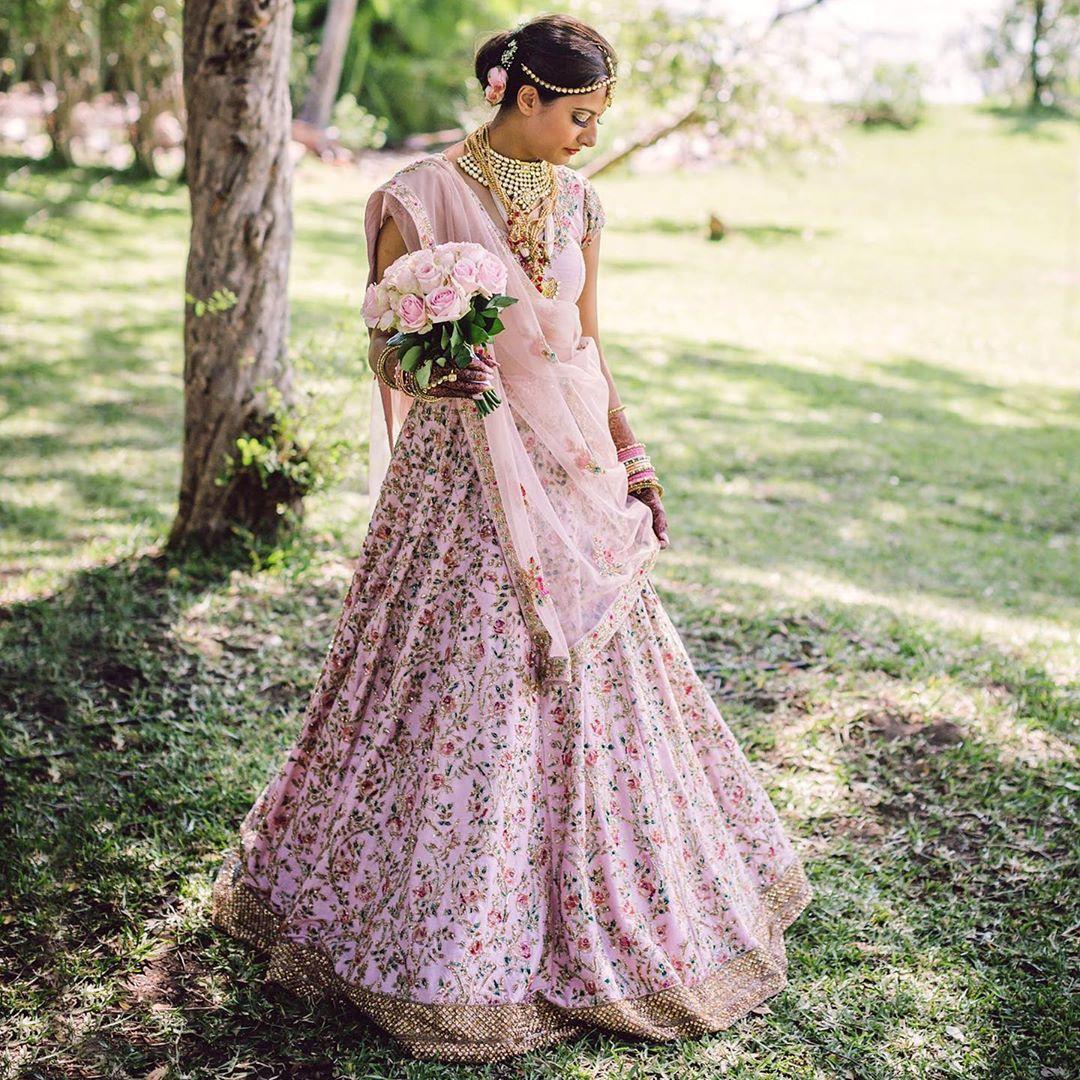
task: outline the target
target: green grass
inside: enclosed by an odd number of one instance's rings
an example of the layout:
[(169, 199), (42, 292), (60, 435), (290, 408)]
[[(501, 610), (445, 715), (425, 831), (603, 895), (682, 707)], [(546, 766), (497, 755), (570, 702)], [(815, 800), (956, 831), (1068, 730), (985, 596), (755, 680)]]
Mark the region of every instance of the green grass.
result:
[[(177, 492), (181, 422), (181, 301), (187, 226), (185, 191), (82, 171), (43, 174), (24, 162), (0, 162), (0, 325), (5, 353), (0, 373), (0, 713), (3, 717), (3, 862), (10, 880), (0, 917), (0, 989), (8, 1073), (36, 1077), (191, 1076), (632, 1078), (1067, 1077), (1077, 1056), (1078, 795), (1077, 740), (1080, 582), (1080, 232), (1075, 199), (1080, 132), (1057, 120), (1028, 125), (994, 112), (938, 108), (915, 133), (849, 131), (846, 161), (800, 178), (774, 169), (597, 178), (608, 221), (602, 245), (601, 340), (633, 422), (663, 476), (672, 542), (653, 576), (703, 676), (797, 837), (818, 895), (789, 933), (790, 986), (763, 1009), (710, 1038), (657, 1046), (598, 1035), (483, 1069), (408, 1062), (353, 1016), (262, 991), (260, 960), (207, 925), (208, 887), (222, 849), (296, 732), (343, 597), (366, 522), (363, 445), (341, 484), (311, 501), (307, 530), (277, 574), (161, 555)], [(297, 173), (292, 336), (319, 423), (350, 437), (367, 433), (361, 185), (351, 171), (305, 163)], [(708, 213), (725, 218), (727, 239), (705, 240)]]

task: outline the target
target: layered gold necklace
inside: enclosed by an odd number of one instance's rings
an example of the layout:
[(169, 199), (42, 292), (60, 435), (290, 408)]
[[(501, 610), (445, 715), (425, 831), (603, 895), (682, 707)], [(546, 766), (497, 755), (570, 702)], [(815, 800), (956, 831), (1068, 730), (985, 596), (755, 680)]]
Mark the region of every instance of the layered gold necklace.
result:
[[(507, 157), (496, 152), (491, 148), (488, 136), (489, 123), (485, 123), (466, 137), (464, 154), (456, 160), (464, 171), (491, 190), (506, 212), (509, 245), (538, 290), (546, 297), (554, 297), (558, 291), (559, 281), (547, 275), (550, 259), (545, 240), (547, 222), (554, 209), (558, 193), (557, 178), (553, 164), (547, 160), (528, 161)], [(540, 210), (534, 218), (530, 213), (537, 205)]]

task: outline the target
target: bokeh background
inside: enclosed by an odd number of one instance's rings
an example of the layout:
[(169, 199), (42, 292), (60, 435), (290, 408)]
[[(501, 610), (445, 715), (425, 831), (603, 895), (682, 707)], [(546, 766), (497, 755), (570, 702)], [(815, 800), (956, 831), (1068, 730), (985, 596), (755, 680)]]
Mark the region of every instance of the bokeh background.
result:
[(7, 882), (0, 901), (1, 1068), (14, 1077), (436, 1077), (1073, 1077), (1080, 1054), (1076, 991), (1080, 666), (1080, 6), (1068, 0), (578, 3), (560, 7), (595, 24), (619, 50), (621, 78), (597, 146), (574, 160), (594, 181), (608, 216), (601, 247), (600, 338), (623, 400), (664, 484), (671, 541), (653, 576), (699, 670), (798, 839), (818, 896), (790, 934), (791, 987), (732, 1028), (701, 1040), (652, 1047), (597, 1036), (486, 1069), (405, 1062), (350, 1014), (320, 1011), (263, 987), (259, 962), (207, 926), (208, 883), (233, 830), (297, 731), (365, 534), (369, 367), (360, 307), (367, 268), (362, 216), (367, 193), (406, 162), (450, 144), (491, 114), (470, 71), (483, 35), (547, 8), (490, 1), (296, 0), (290, 32), (293, 185), (288, 350), (296, 389), (285, 434), (306, 451), (303, 520), (271, 539), (237, 528), (232, 543), (201, 553), (171, 551), (183, 439), (185, 272), (190, 228), (179, 0), (8, 0), (0, 14), (0, 826)]

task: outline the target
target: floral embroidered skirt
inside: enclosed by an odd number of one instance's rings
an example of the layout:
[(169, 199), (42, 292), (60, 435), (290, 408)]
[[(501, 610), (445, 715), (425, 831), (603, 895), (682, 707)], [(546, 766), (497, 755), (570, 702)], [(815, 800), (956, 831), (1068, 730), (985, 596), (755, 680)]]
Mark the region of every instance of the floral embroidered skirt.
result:
[(414, 1058), (490, 1062), (599, 1028), (658, 1041), (695, 1036), (725, 1028), (787, 985), (784, 931), (813, 898), (810, 884), (770, 800), (701, 680), (649, 579), (619, 629), (570, 685), (543, 689), (532, 679), (531, 644), (454, 401), (413, 403), (401, 429), (329, 650), (294, 745), (248, 813), (213, 885), (214, 924), (267, 952), (267, 978), (301, 995), (347, 999)]

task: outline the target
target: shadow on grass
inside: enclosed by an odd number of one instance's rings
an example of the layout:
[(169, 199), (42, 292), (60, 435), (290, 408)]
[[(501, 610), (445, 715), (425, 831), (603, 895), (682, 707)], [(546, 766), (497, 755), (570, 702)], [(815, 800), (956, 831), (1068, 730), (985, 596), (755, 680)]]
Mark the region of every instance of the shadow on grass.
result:
[[(41, 161), (21, 155), (0, 155), (0, 234), (23, 232), (30, 218), (40, 214), (69, 223), (82, 205), (90, 201), (107, 203), (137, 216), (186, 215), (186, 210), (161, 206), (145, 206), (141, 200), (149, 186), (157, 195), (178, 190), (184, 186), (168, 179), (150, 179), (134, 170), (119, 170), (105, 166), (68, 166)], [(50, 187), (44, 201), (39, 191), (31, 195), (3, 189), (20, 184), (41, 185), (54, 180), (62, 181), (62, 188)], [(102, 232), (101, 227), (81, 220), (81, 225), (93, 231)], [(115, 239), (116, 229), (106, 230)]]
[[(174, 464), (182, 440), (181, 398), (169, 373), (140, 369), (138, 352), (129, 336), (138, 332), (133, 328), (123, 331), (96, 330), (89, 333), (96, 370), (117, 389), (107, 400), (97, 400), (97, 381), (88, 382), (84, 368), (74, 360), (27, 359), (7, 365), (0, 375), (0, 398), (8, 406), (0, 420), (13, 420), (0, 437), (0, 458), (9, 463), (5, 475), (6, 498), (0, 502), (0, 528), (13, 529), (20, 541), (67, 536), (74, 544), (78, 537), (99, 534), (104, 523), (138, 521), (158, 530), (166, 526), (163, 484), (178, 485)], [(21, 414), (36, 414), (38, 430), (28, 429), (16, 419)]]
[[(834, 228), (817, 228), (809, 226), (739, 223), (726, 220), (726, 239), (743, 238), (759, 246), (769, 246), (787, 242), (809, 242), (836, 235), (838, 231)], [(665, 218), (637, 219), (631, 224), (618, 226), (619, 233), (664, 234), (683, 234), (708, 239), (708, 224), (706, 220), (698, 222)], [(605, 256), (604, 264), (611, 269), (623, 269), (627, 267), (627, 262)], [(636, 263), (631, 261), (628, 267), (644, 269), (664, 260), (655, 260)]]
[[(262, 986), (263, 958), (207, 926), (208, 884), (236, 826), (295, 735), (343, 594), (340, 582), (312, 582), (270, 594), (244, 595), (229, 560), (199, 561), (144, 556), (78, 573), (56, 595), (0, 609), (0, 691), (6, 804), (1, 843), (9, 884), (3, 957), (16, 997), (47, 981), (56, 1008), (34, 1006), (45, 1027), (40, 1046), (69, 1070), (102, 1060), (133, 1075), (163, 1062), (160, 1022), (168, 1016), (170, 1060), (186, 1069), (221, 1069), (239, 1059), (258, 1062), (268, 1077), (303, 1064), (311, 1076), (347, 1059), (394, 1076), (402, 1061), (391, 1045), (351, 1009), (313, 1006)], [(941, 1016), (958, 1005), (932, 988), (960, 982), (972, 990), (965, 1017), (975, 1035), (993, 1029), (1002, 1076), (1025, 1076), (1019, 1064), (1063, 1058), (1067, 1012), (1063, 934), (1075, 917), (1063, 903), (1072, 812), (1060, 794), (1068, 772), (1059, 762), (1032, 766), (1007, 761), (974, 725), (872, 699), (837, 724), (831, 711), (845, 702), (837, 676), (870, 673), (908, 684), (940, 675), (993, 689), (1049, 729), (1060, 706), (1044, 673), (983, 645), (929, 634), (906, 619), (872, 620), (855, 608), (720, 613), (688, 589), (668, 601), (699, 669), (752, 761), (781, 752), (785, 768), (798, 774), (810, 744), (801, 733), (791, 743), (775, 711), (821, 710), (822, 735), (836, 740), (835, 780), (860, 793), (858, 820), (819, 803), (815, 826), (833, 847), (809, 865), (820, 895), (789, 939), (794, 986), (828, 971), (839, 1018), (827, 1041), (817, 1029), (818, 1005), (810, 992), (773, 1002), (772, 1037), (824, 1070), (845, 1062), (866, 1021), (916, 1026), (949, 1044)], [(654, 1046), (598, 1033), (530, 1058), (536, 1077), (554, 1074), (585, 1051), (608, 1059), (627, 1051), (678, 1072), (706, 1042)], [(891, 977), (912, 970), (926, 979), (929, 1001), (893, 999)], [(414, 1066), (415, 1075), (518, 1076), (514, 1062), (488, 1070)], [(92, 986), (95, 1008), (75, 1037), (66, 1028), (69, 1005)], [(861, 894), (886, 895), (896, 918), (874, 921)], [(715, 1037), (736, 1047), (749, 1021)]]
[(719, 344), (657, 342), (654, 349), (614, 338), (604, 348), (627, 397), (641, 401), (633, 418), (665, 483), (673, 544), (689, 538), (706, 561), (722, 550), (726, 561), (762, 569), (801, 570), (869, 590), (919, 598), (986, 618), (1047, 620), (1065, 629), (1078, 604), (1076, 531), (1080, 526), (1080, 508), (1069, 493), (1077, 488), (1076, 428), (1080, 425), (1080, 393), (1055, 390), (1056, 409), (1051, 413), (1039, 388), (990, 386), (910, 355), (862, 368), (863, 376), (794, 366)]
[[(1045, 670), (986, 644), (859, 606), (767, 609), (759, 620), (719, 612), (688, 590), (679, 590), (667, 603), (681, 611), (680, 632), (743, 748), (787, 777), (785, 786), (797, 791), (804, 775), (820, 775), (825, 759), (847, 804), (819, 803), (812, 825), (817, 900), (797, 939), (796, 980), (818, 973), (859, 1006), (838, 1010), (829, 1043), (856, 1047), (870, 1017), (875, 1025), (903, 1000), (897, 981), (909, 980), (913, 992), (895, 1017), (897, 1029), (869, 1043), (857, 1058), (868, 1075), (890, 1075), (892, 1039), (902, 1027), (920, 1029), (948, 1055), (955, 1047), (944, 1027), (958, 1027), (985, 1052), (990, 1068), (965, 1070), (964, 1075), (1027, 1077), (1042, 1068), (1067, 1068), (1078, 1009), (1069, 999), (1069, 942), (1077, 917), (1076, 902), (1062, 902), (1080, 865), (1074, 841), (1080, 819), (1077, 801), (1064, 793), (1078, 788), (1075, 752), (1042, 751), (1037, 739), (1027, 760), (995, 741), (985, 714), (954, 711), (956, 699), (987, 700), (1006, 727), (1059, 732), (1075, 748), (1078, 688), (1059, 687)], [(818, 1045), (811, 990), (799, 1035)], [(909, 694), (911, 686), (955, 686), (955, 695)]]
[(975, 106), (975, 111), (1002, 121), (1002, 131), (1011, 135), (1035, 136), (1041, 139), (1056, 142), (1064, 141), (1061, 126), (1062, 122), (1074, 121), (1076, 117), (1065, 110), (1057, 107), (984, 105)]
[[(6, 939), (13, 972), (28, 971), (61, 948), (82, 948), (86, 940), (114, 940), (133, 931), (132, 921), (157, 917), (176, 902), (179, 888), (203, 854), (217, 851), (250, 803), (250, 793), (266, 767), (269, 721), (287, 703), (281, 717), (286, 728), (297, 723), (295, 709), (302, 706), (302, 686), (294, 697), (290, 670), (273, 671), (272, 649), (260, 647), (243, 618), (234, 635), (191, 614), (216, 597), (226, 597), (243, 554), (239, 547), (212, 559), (158, 555), (130, 558), (76, 573), (57, 594), (0, 607), (0, 710), (7, 811), (2, 828), (9, 887), (8, 910), (20, 913), (22, 932)], [(237, 687), (239, 670), (252, 680)], [(333, 609), (331, 594), (320, 596)]]

